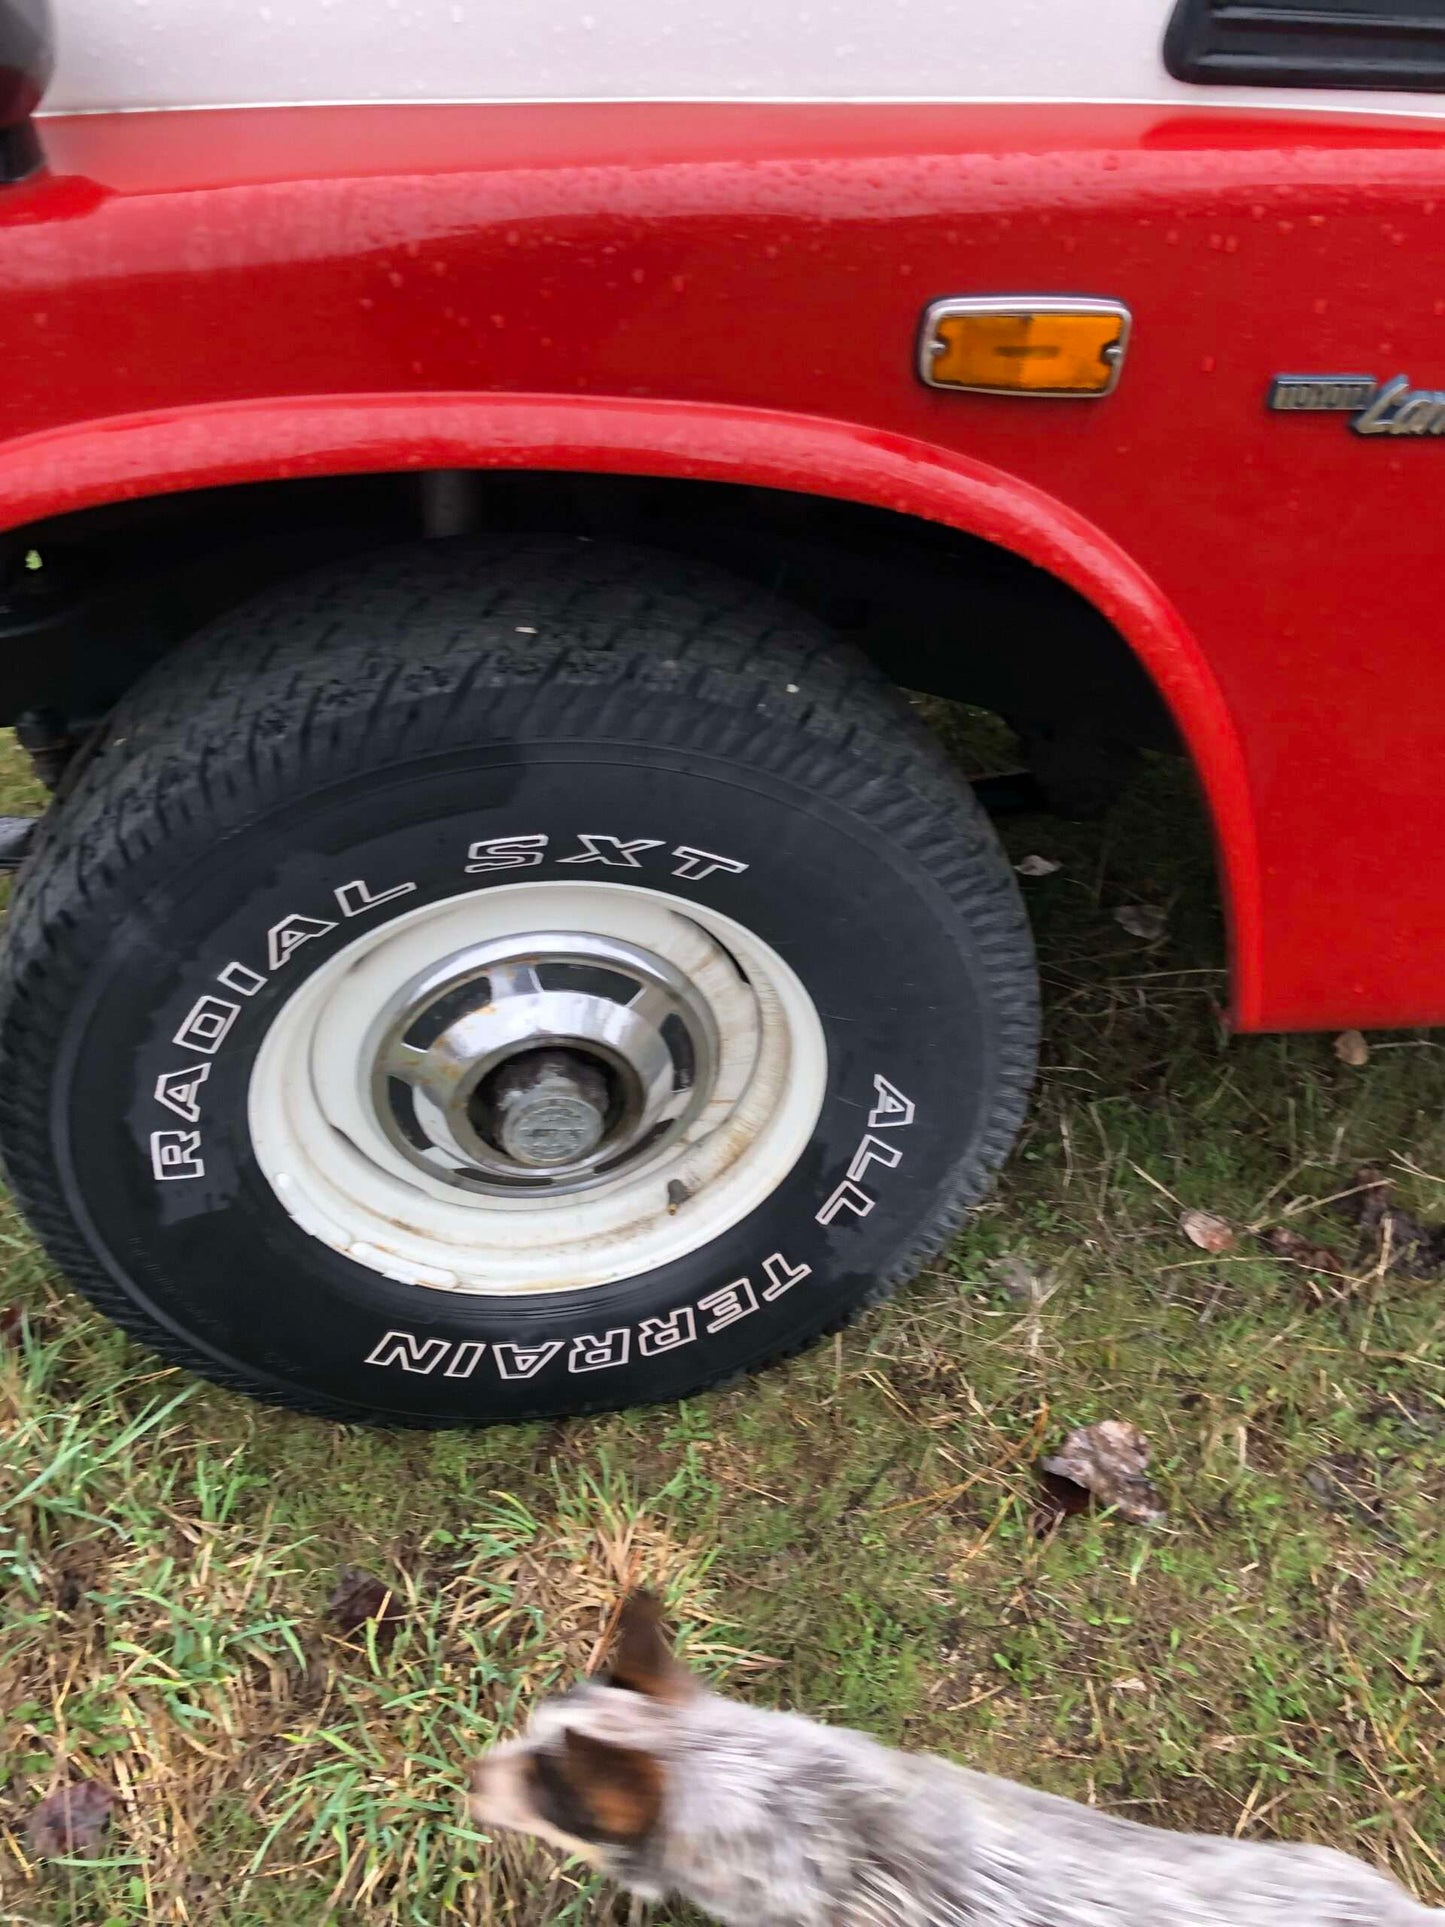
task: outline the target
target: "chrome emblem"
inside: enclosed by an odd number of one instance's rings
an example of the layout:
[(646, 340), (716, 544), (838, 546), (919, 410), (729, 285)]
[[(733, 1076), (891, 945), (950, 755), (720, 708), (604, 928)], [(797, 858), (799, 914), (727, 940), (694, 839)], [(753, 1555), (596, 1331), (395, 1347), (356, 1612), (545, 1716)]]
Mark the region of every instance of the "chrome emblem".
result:
[(1275, 412), (1336, 412), (1349, 414), (1351, 431), (1362, 436), (1445, 436), (1445, 391), (1412, 388), (1407, 377), (1402, 374), (1382, 383), (1372, 376), (1351, 375), (1333, 376), (1285, 375), (1273, 379), (1266, 403)]

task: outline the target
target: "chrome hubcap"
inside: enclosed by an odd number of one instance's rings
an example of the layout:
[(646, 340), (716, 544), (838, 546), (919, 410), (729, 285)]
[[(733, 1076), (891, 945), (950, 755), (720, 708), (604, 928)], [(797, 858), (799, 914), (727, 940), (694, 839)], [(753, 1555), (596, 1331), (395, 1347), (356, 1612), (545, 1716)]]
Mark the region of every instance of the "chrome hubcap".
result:
[[(456, 952), (412, 979), (380, 1014), (369, 1041), (371, 1101), (382, 1130), (409, 1161), (465, 1190), (500, 1193), (583, 1190), (623, 1172), (638, 1170), (687, 1134), (712, 1095), (719, 1057), (717, 1027), (708, 1005), (677, 967), (648, 950), (614, 938), (576, 931), (547, 931), (503, 939)], [(737, 973), (725, 950), (708, 940), (720, 963)]]

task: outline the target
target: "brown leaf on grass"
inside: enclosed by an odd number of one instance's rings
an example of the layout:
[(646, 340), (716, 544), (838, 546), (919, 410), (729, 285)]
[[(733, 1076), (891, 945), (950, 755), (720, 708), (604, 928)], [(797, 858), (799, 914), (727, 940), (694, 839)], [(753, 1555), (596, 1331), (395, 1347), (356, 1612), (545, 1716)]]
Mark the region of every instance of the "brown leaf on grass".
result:
[(1211, 1253), (1223, 1253), (1233, 1248), (1236, 1241), (1235, 1232), (1228, 1222), (1214, 1214), (1200, 1209), (1186, 1209), (1181, 1216), (1180, 1227), (1189, 1241), (1199, 1248)]
[(1064, 1511), (1082, 1510), (1091, 1503), (1097, 1507), (1117, 1509), (1121, 1517), (1138, 1524), (1160, 1523), (1166, 1515), (1158, 1494), (1147, 1474), (1149, 1447), (1143, 1431), (1127, 1420), (1106, 1420), (1072, 1431), (1059, 1454), (1042, 1460), (1039, 1469), (1049, 1483), (1046, 1488), (1057, 1495), (1058, 1480), (1083, 1495), (1082, 1502), (1061, 1502)]
[(1353, 1068), (1363, 1067), (1369, 1060), (1370, 1052), (1368, 1042), (1359, 1030), (1351, 1029), (1339, 1034), (1335, 1039), (1333, 1048), (1336, 1058), (1343, 1064)]
[(1274, 1227), (1260, 1233), (1260, 1241), (1272, 1255), (1308, 1270), (1344, 1276), (1349, 1274), (1350, 1267), (1340, 1253), (1287, 1227)]
[(376, 1622), (379, 1639), (391, 1640), (405, 1615), (394, 1589), (373, 1574), (359, 1567), (347, 1566), (342, 1569), (326, 1607), (327, 1616), (342, 1635), (348, 1637), (358, 1632), (369, 1622)]
[(80, 1779), (57, 1788), (40, 1802), (30, 1817), (27, 1832), (32, 1849), (38, 1856), (53, 1857), (90, 1852), (97, 1846), (108, 1822), (115, 1796), (109, 1789), (95, 1781)]
[(1167, 912), (1162, 907), (1151, 905), (1125, 905), (1114, 910), (1114, 919), (1125, 931), (1147, 942), (1156, 942), (1164, 936), (1167, 926)]
[(1445, 1267), (1445, 1225), (1424, 1220), (1407, 1208), (1391, 1203), (1392, 1183), (1376, 1166), (1364, 1165), (1355, 1172), (1353, 1193), (1342, 1202), (1346, 1211), (1357, 1219), (1370, 1263), (1414, 1277), (1430, 1277)]

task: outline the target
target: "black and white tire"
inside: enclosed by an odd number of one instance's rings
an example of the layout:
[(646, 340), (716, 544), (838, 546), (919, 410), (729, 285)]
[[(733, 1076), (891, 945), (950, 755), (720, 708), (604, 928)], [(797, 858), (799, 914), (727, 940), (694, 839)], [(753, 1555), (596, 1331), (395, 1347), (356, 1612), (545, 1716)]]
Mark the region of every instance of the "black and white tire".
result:
[(166, 1357), (264, 1399), (338, 1417), (429, 1426), (559, 1414), (679, 1397), (796, 1350), (904, 1281), (983, 1193), (1020, 1124), (1035, 1062), (1037, 988), (1030, 939), (1011, 873), (986, 820), (893, 689), (807, 617), (712, 569), (557, 537), (437, 544), (306, 578), (228, 616), (145, 679), (125, 700), (74, 792), (52, 814), (15, 893), (0, 988), (0, 1142), (10, 1183), (54, 1259), (102, 1310)]

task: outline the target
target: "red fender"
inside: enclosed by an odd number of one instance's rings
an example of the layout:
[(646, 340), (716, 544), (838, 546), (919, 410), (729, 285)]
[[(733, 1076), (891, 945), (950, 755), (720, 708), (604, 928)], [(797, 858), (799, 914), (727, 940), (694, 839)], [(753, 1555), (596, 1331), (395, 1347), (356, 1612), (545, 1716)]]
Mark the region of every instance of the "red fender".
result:
[(729, 406), (615, 398), (561, 399), (550, 395), (394, 394), (282, 398), (114, 417), (51, 430), (0, 444), (0, 525), (7, 528), (120, 499), (262, 480), (412, 469), (491, 468), (586, 471), (728, 481), (854, 501), (945, 524), (1003, 546), (1070, 584), (1115, 625), (1151, 675), (1191, 753), (1211, 808), (1231, 936), (1233, 1017), (1241, 1030), (1258, 1027), (1262, 1012), (1262, 883), (1252, 807), (1239, 733), (1212, 668), (1173, 606), (1123, 550), (1092, 523), (1052, 496), (986, 463), (904, 436), (830, 419)]

